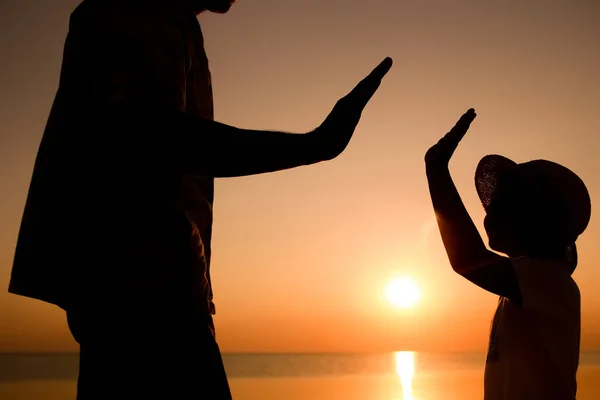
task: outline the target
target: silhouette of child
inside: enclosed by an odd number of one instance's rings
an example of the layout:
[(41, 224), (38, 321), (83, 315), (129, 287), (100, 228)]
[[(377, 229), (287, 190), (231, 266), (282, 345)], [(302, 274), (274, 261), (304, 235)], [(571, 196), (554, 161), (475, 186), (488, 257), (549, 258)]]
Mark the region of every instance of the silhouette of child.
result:
[(442, 239), (453, 270), (482, 288), (501, 297), (493, 320), (486, 363), (484, 384), (485, 400), (576, 399), (580, 336), (580, 292), (571, 276), (577, 265), (576, 239), (587, 227), (591, 213), (591, 201), (587, 190), (581, 179), (569, 169), (548, 160), (536, 160), (518, 164), (500, 155), (487, 155), (480, 161), (475, 174), (476, 190), (487, 214), (484, 223), (491, 248), (509, 256), (505, 257), (488, 250), (466, 210), (451, 178), (448, 166), (451, 157), (476, 115), (473, 108), (465, 113), (450, 132), (428, 150), (425, 159), (429, 188)]

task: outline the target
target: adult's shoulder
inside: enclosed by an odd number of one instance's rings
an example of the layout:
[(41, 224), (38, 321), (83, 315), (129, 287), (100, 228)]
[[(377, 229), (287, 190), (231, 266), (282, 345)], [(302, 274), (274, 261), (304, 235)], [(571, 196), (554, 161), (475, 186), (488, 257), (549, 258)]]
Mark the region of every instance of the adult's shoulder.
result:
[(73, 11), (70, 16), (69, 23), (71, 29), (82, 27), (88, 27), (96, 26), (107, 27), (114, 26), (116, 22), (121, 19), (125, 21), (131, 22), (133, 17), (141, 18), (145, 13), (137, 7), (136, 8), (133, 0), (83, 0)]
[[(104, 4), (96, 0), (84, 0), (73, 10), (70, 16), (69, 22), (71, 26), (91, 21), (100, 17), (102, 13), (105, 13), (112, 7), (108, 4)], [(106, 3), (114, 3), (109, 1)]]

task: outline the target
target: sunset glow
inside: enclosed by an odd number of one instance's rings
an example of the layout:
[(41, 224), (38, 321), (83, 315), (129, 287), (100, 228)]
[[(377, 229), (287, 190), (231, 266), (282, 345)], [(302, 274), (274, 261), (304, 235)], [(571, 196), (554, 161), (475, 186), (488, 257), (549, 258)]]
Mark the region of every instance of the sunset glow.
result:
[(393, 306), (400, 308), (409, 308), (415, 306), (421, 296), (421, 291), (419, 286), (415, 280), (410, 278), (398, 278), (389, 283), (386, 289), (386, 298)]
[[(541, 158), (556, 161), (575, 171), (587, 185), (595, 205), (600, 194), (600, 158), (598, 154), (600, 87), (600, 1), (535, 2), (401, 1), (367, 1), (238, 1), (227, 15), (203, 13), (199, 16), (210, 66), (215, 120), (241, 128), (274, 130), (300, 134), (314, 130), (343, 97), (387, 55), (396, 62), (367, 106), (346, 151), (334, 160), (279, 172), (236, 178), (216, 179), (210, 268), (216, 309), (214, 319), (217, 341), (223, 353), (391, 353), (400, 349), (418, 352), (486, 352), (498, 298), (452, 271), (433, 210), (424, 163), (425, 151), (440, 139), (470, 106), (479, 114), (450, 164), (450, 172), (466, 208), (485, 242), (484, 212), (474, 186), (474, 170), (485, 154), (500, 154), (519, 162)], [(81, 0), (3, 2), (2, 46), (0, 162), (3, 166), (0, 242), (0, 352), (77, 352), (80, 348), (69, 332), (64, 309), (7, 292), (19, 229), (37, 152), (57, 90), (69, 16)], [(593, 212), (592, 221), (577, 241), (579, 264), (573, 276), (581, 292), (581, 351), (600, 351), (600, 219)], [(82, 217), (82, 235), (95, 226), (95, 210)], [(107, 243), (90, 243), (89, 257), (101, 256)], [(363, 398), (400, 398), (398, 379), (393, 375), (395, 395)], [(194, 160), (203, 160), (204, 148), (190, 151)], [(415, 398), (420, 398), (420, 387), (415, 377)], [(112, 297), (109, 290), (98, 301), (102, 302)]]

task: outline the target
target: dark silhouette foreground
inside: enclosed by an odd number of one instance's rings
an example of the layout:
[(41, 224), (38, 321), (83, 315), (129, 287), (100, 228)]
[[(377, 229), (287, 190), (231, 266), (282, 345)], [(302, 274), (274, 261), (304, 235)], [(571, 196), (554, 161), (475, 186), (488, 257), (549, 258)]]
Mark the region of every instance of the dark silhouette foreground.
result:
[(351, 138), (363, 109), (392, 65), (391, 59), (386, 59), (338, 103), (320, 126), (307, 134), (245, 130), (214, 122), (211, 79), (197, 15), (203, 11), (226, 12), (233, 2), (220, 0), (84, 0), (71, 15), (59, 86), (38, 153), (18, 239), (9, 292), (55, 304), (66, 311), (69, 326), (81, 349), (78, 399), (227, 399), (232, 398), (215, 336), (212, 316), (215, 312), (210, 276), (213, 178), (242, 176), (270, 172), (331, 160), (343, 152)]
[(518, 164), (502, 156), (488, 155), (480, 161), (475, 174), (477, 192), (487, 213), (484, 223), (491, 248), (508, 256), (501, 256), (487, 249), (465, 208), (450, 175), (448, 164), (452, 155), (476, 116), (474, 110), (468, 110), (452, 130), (427, 152), (425, 159), (430, 192), (440, 231), (452, 268), (459, 274), (480, 287), (500, 297), (491, 332), (485, 372), (485, 400), (520, 400), (543, 399), (575, 400), (580, 338), (580, 296), (578, 288), (571, 276), (577, 265), (576, 240), (588, 225), (591, 211), (590, 197), (582, 180), (565, 167), (546, 160), (536, 160)]

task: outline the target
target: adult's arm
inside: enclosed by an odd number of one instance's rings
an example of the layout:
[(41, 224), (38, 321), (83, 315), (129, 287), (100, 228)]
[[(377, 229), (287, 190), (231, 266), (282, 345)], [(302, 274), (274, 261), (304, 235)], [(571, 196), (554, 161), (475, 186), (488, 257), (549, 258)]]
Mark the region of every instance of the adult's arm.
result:
[[(96, 6), (101, 8), (84, 8), (73, 14), (65, 53), (72, 59), (69, 70), (63, 70), (61, 85), (72, 99), (93, 105), (91, 112), (81, 113), (89, 119), (98, 119), (97, 128), (106, 130), (97, 134), (97, 141), (105, 140), (121, 147), (121, 157), (159, 164), (161, 168), (214, 177), (233, 177), (271, 172), (333, 159), (345, 149), (360, 119), (362, 111), (379, 86), (381, 80), (391, 67), (391, 59), (387, 58), (352, 90), (338, 102), (322, 124), (312, 132), (299, 134), (282, 132), (243, 129), (186, 114), (180, 106), (185, 100), (185, 61), (181, 47), (182, 41), (178, 31), (157, 16), (132, 14), (116, 8)], [(110, 146), (97, 146), (109, 150)]]

